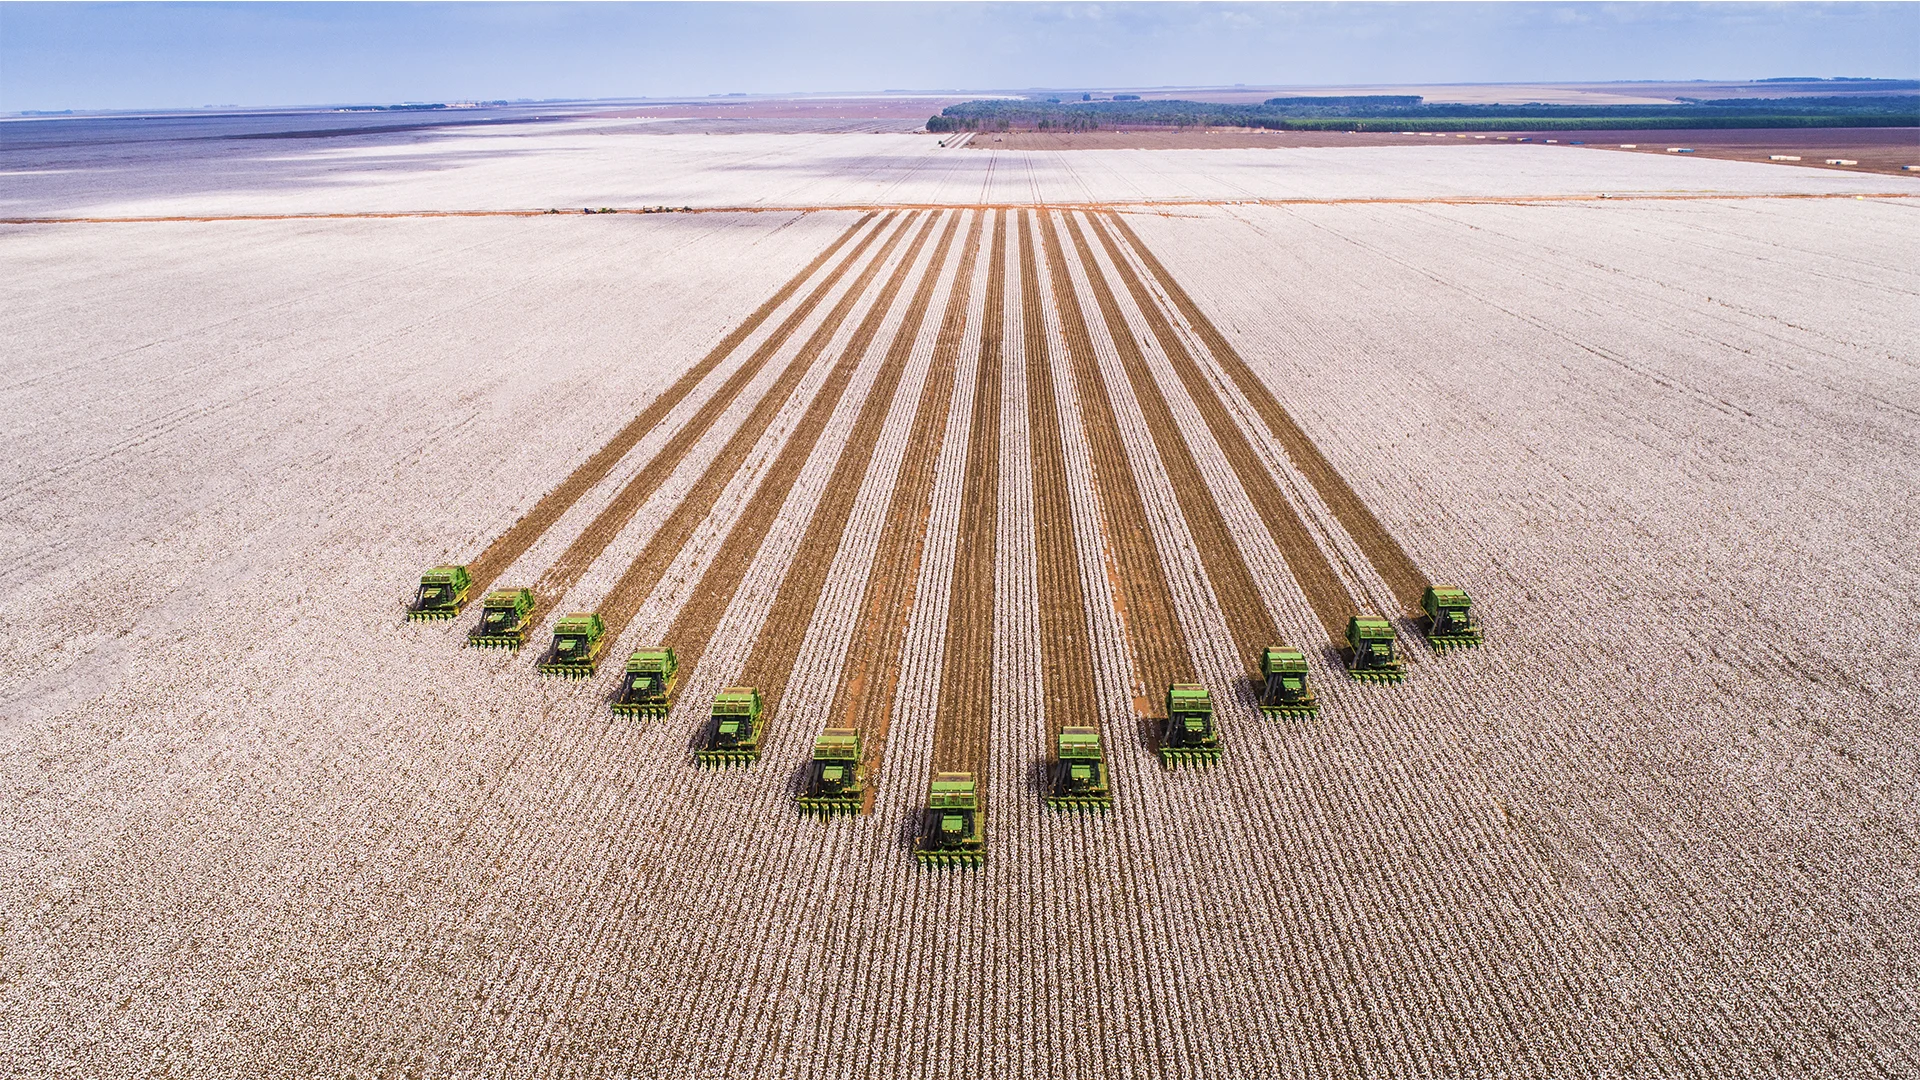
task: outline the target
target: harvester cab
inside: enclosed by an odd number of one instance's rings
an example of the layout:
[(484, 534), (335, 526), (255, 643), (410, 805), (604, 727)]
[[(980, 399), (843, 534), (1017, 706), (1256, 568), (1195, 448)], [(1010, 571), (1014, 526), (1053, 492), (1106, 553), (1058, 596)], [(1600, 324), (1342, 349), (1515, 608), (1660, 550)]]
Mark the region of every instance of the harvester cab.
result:
[(914, 842), (913, 857), (924, 866), (980, 866), (984, 860), (984, 839), (979, 823), (977, 790), (973, 773), (936, 773), (931, 787), (922, 835)]
[(469, 633), (468, 644), (475, 647), (518, 649), (524, 644), (525, 634), (530, 629), (536, 605), (531, 590), (523, 588), (493, 590), (484, 596), (480, 623)]
[(1455, 586), (1429, 586), (1424, 592), (1422, 605), (1425, 615), (1425, 629), (1429, 643), (1437, 650), (1465, 647), (1476, 647), (1482, 643), (1482, 631), (1473, 613), (1470, 596), (1463, 590)]
[(727, 687), (717, 695), (712, 708), (706, 746), (694, 754), (700, 767), (726, 767), (751, 764), (758, 759), (760, 738), (762, 730), (762, 699), (755, 687)]
[(1260, 667), (1265, 682), (1259, 705), (1263, 713), (1272, 716), (1312, 716), (1318, 712), (1317, 700), (1310, 684), (1306, 658), (1300, 650), (1283, 646), (1264, 649)]
[(406, 618), (411, 621), (450, 620), (458, 616), (467, 602), (471, 586), (471, 578), (465, 566), (450, 565), (432, 568), (424, 573), (412, 604), (407, 609)]
[(1382, 618), (1355, 616), (1350, 619), (1347, 634), (1349, 673), (1355, 680), (1396, 684), (1404, 678), (1404, 664), (1398, 655), (1394, 630), (1390, 622)]
[(555, 625), (552, 645), (538, 667), (542, 673), (570, 678), (588, 678), (594, 674), (597, 658), (603, 643), (604, 624), (596, 613), (574, 613), (559, 619)]
[(1056, 741), (1056, 758), (1052, 766), (1051, 789), (1045, 800), (1049, 806), (1066, 809), (1090, 809), (1104, 811), (1112, 806), (1112, 798), (1108, 771), (1098, 730), (1092, 727), (1068, 726), (1059, 731)]
[(1162, 761), (1168, 765), (1185, 764), (1211, 764), (1220, 758), (1224, 743), (1215, 731), (1209, 691), (1198, 684), (1176, 684), (1169, 685), (1166, 702), (1168, 714), (1159, 751)]
[(671, 646), (639, 649), (632, 653), (626, 664), (622, 684), (611, 707), (613, 713), (620, 715), (665, 716), (671, 709), (670, 696), (677, 681), (677, 659)]
[(802, 813), (828, 816), (859, 813), (864, 807), (865, 792), (864, 775), (861, 769), (861, 744), (858, 731), (851, 728), (828, 728), (815, 741), (805, 791), (795, 799)]

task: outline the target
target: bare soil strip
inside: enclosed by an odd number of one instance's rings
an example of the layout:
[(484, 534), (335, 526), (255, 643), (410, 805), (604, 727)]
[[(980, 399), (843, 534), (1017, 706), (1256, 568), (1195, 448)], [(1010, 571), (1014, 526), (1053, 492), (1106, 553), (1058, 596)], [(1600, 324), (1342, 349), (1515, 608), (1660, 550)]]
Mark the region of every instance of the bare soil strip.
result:
[[(850, 650), (846, 671), (830, 714), (861, 733), (866, 768), (870, 776), (878, 774), (901, 670), (901, 649), (908, 628), (925, 545), (932, 490), (946, 430), (955, 378), (955, 361), (961, 346), (984, 218), (974, 218), (953, 283), (909, 439), (914, 451), (901, 466), (869, 574), (859, 633)], [(873, 785), (866, 810), (871, 810)]]
[[(868, 392), (820, 501), (737, 682), (758, 688), (769, 713), (776, 709), (796, 660), (898, 384), (904, 373), (930, 292), (958, 224), (954, 214)], [(939, 218), (929, 214), (902, 261), (850, 341), (841, 360), (728, 535), (721, 550), (679, 613), (665, 640), (674, 647), (684, 672), (697, 664), (791, 491), (855, 369), (864, 357)]]
[[(1150, 708), (1153, 694), (1171, 682), (1194, 682), (1195, 671), (1185, 634), (1175, 614), (1162, 563), (1149, 528), (1145, 506), (1120, 436), (1117, 418), (1096, 359), (1086, 319), (1075, 294), (1056, 227), (1049, 213), (1041, 212), (1040, 221), (1056, 310), (1059, 314), (1087, 438), (1115, 576), (1115, 599), (1125, 612), (1124, 623), (1135, 670)], [(1043, 498), (1036, 489), (1036, 504)]]
[[(1291, 505), (1166, 315), (1124, 255), (1100, 216), (1088, 218), (1121, 278), (1283, 556), (1296, 581), (1333, 643), (1341, 643), (1348, 620), (1360, 609), (1295, 508)], [(1092, 272), (1088, 273), (1115, 335), (1122, 356), (1181, 499), (1182, 508), (1201, 547), (1201, 554), (1241, 656), (1252, 666), (1263, 647), (1280, 642), (1278, 631), (1249, 574), (1244, 581), (1221, 577), (1213, 563), (1225, 553), (1208, 554), (1211, 545), (1223, 539), (1231, 546), (1225, 524), (1210, 499), (1204, 509), (1214, 516), (1203, 525), (1186, 505), (1207, 491), (1183, 443), (1174, 454), (1162, 440), (1162, 433), (1178, 438), (1164, 399), (1141, 386), (1152, 387), (1151, 375), (1123, 323), (1106, 282)], [(1076, 223), (1069, 217), (1082, 258), (1091, 271), (1095, 264)], [(1236, 546), (1226, 570), (1248, 573)]]
[[(598, 608), (610, 639), (617, 639), (674, 561), (689, 536), (705, 520), (731, 479), (781, 410), (911, 226), (911, 218), (891, 235), (795, 356), (780, 377), (649, 540), (642, 552), (631, 562)], [(843, 359), (831, 378), (838, 378), (837, 384), (822, 387), (815, 398), (838, 397), (857, 362)], [(797, 429), (788, 440), (818, 437), (818, 423), (809, 434)], [(700, 603), (698, 595), (688, 600), (689, 605)], [(830, 405), (817, 423), (832, 413)]]
[[(702, 381), (716, 366), (736, 349), (875, 216), (873, 212), (864, 215), (713, 347), (708, 354), (667, 388), (609, 440), (468, 564), (475, 594), (482, 593), (588, 491), (601, 481), (626, 454)], [(722, 410), (732, 399), (729, 389), (737, 393), (738, 387), (730, 382), (715, 397)], [(689, 422), (689, 429), (706, 417), (704, 410)]]
[(1393, 592), (1407, 616), (1417, 616), (1427, 580), (1399, 543), (1383, 526), (1263, 382), (1120, 215), (1108, 216), (1151, 272), (1184, 319), (1197, 331), (1211, 354), (1253, 406), (1295, 466), (1306, 477)]
[(1096, 695), (1087, 691), (1093, 669), (1087, 629), (1087, 601), (1080, 575), (1070, 506), (1064, 494), (1068, 476), (1052, 373), (1054, 361), (1048, 346), (1031, 215), (1021, 214), (1021, 276), (1030, 446), (1043, 691), (1049, 750), (1062, 727), (1100, 725)]
[(997, 537), (1006, 251), (1006, 211), (995, 214), (959, 525), (954, 572), (951, 579), (946, 644), (934, 731), (933, 770), (972, 772), (983, 786), (988, 757), (992, 707)]
[[(887, 228), (889, 214), (826, 276), (661, 449), (616, 495), (538, 580), (534, 590), (542, 610), (549, 611), (574, 586), (717, 421), (837, 284)], [(793, 361), (756, 408), (742, 431), (758, 431), (771, 419), (811, 363), (811, 356)], [(839, 318), (830, 317), (827, 324), (837, 327)]]

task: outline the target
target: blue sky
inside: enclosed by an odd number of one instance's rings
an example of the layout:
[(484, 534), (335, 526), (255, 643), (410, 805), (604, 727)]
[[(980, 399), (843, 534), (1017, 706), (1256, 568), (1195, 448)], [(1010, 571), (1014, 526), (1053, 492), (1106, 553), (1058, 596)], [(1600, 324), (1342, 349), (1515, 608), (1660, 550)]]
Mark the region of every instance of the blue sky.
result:
[(1736, 79), (1798, 75), (1920, 77), (1920, 3), (1313, 4), (816, 4), (812, 3), (612, 4), (120, 4), (0, 3), (0, 111), (489, 99), (700, 95), (709, 93), (1054, 87)]

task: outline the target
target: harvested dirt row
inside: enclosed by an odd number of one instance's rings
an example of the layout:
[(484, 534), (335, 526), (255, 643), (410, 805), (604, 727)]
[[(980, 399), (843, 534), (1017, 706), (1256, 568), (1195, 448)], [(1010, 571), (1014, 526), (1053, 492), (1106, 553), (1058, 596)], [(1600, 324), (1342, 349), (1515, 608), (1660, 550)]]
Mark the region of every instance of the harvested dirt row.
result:
[[(953, 214), (944, 229), (838, 459), (738, 681), (760, 689), (767, 711), (777, 708), (810, 625), (864, 477), (878, 443), (897, 388), (906, 370), (933, 290), (957, 230), (960, 214)], [(785, 463), (777, 463), (677, 622), (669, 641), (696, 640), (702, 650), (782, 504), (797, 465), (779, 486), (779, 499), (768, 497)], [(908, 272), (939, 219), (930, 215), (892, 281), (867, 318), (875, 328), (889, 309)], [(848, 355), (864, 354), (874, 329), (862, 324)], [(810, 445), (829, 412), (820, 413), (820, 423), (810, 432), (804, 420), (789, 446), (805, 437)], [(723, 572), (732, 584), (714, 580)]]
[(1388, 532), (1278, 400), (1121, 216), (1108, 215), (1183, 317), (1197, 332), (1216, 361), (1246, 396), (1300, 472), (1304, 475), (1394, 593), (1407, 616), (1417, 616), (1427, 581), (1397, 540)]
[[(1160, 388), (1074, 215), (1066, 214), (1064, 220), (1095, 296), (1183, 515), (1190, 528), (1202, 566), (1215, 591), (1238, 654), (1251, 670), (1260, 650), (1279, 640), (1279, 632), (1251, 573)], [(1227, 450), (1224, 434), (1215, 426), (1215, 433)], [(1201, 405), (1211, 427), (1215, 418)], [(1255, 490), (1242, 473), (1250, 495)], [(1246, 456), (1257, 469), (1249, 447)], [(1214, 399), (1215, 411), (1224, 413)], [(1223, 413), (1220, 419), (1231, 429)]]
[[(939, 215), (927, 215), (903, 256), (829, 366), (811, 400), (753, 486), (751, 494), (733, 518), (696, 584), (682, 599), (679, 610), (664, 639), (676, 652), (683, 686), (689, 684), (763, 544), (866, 357), (899, 292), (912, 273), (918, 255), (933, 232)], [(884, 265), (890, 251), (883, 249), (874, 266)], [(742, 678), (747, 685), (761, 685), (748, 676)], [(884, 363), (878, 379), (888, 377)], [(784, 686), (784, 670), (775, 682)], [(904, 237), (911, 228), (909, 224), (898, 235)], [(779, 685), (771, 693), (777, 699)]]
[(643, 551), (631, 562), (598, 608), (605, 622), (607, 635), (615, 640), (665, 574), (690, 535), (704, 521), (741, 464), (786, 403), (910, 227), (911, 215), (889, 238), (794, 357), (779, 378), (650, 539)]
[[(1295, 580), (1333, 643), (1342, 642), (1347, 621), (1364, 606), (1355, 602), (1297, 510), (1289, 502), (1175, 328), (1124, 255), (1101, 217), (1093, 214), (1088, 220), (1161, 348), (1275, 542)], [(1265, 645), (1279, 642), (1278, 632), (1257, 590), (1242, 595), (1229, 591), (1208, 560), (1208, 573), (1241, 653), (1251, 663)], [(1107, 315), (1158, 442), (1161, 423), (1173, 420), (1164, 400), (1155, 394), (1155, 408), (1147, 410), (1142, 381), (1151, 386), (1151, 375), (1124, 328), (1105, 282), (1093, 273), (1094, 262), (1075, 224), (1075, 238)], [(1202, 546), (1203, 561), (1207, 559), (1206, 542), (1192, 513), (1186, 513)], [(1175, 475), (1175, 487), (1186, 510), (1185, 480)], [(1256, 632), (1269, 634), (1257, 643), (1244, 635)], [(1173, 466), (1164, 445), (1161, 454)], [(1192, 465), (1190, 452), (1182, 460)]]
[[(534, 590), (541, 610), (550, 610), (574, 586), (647, 501), (671, 475), (733, 401), (745, 389), (877, 239), (884, 234), (894, 214), (889, 214), (828, 274), (667, 443), (623, 488), (539, 578)], [(810, 363), (811, 357), (793, 360), (750, 417), (761, 423), (742, 426), (756, 431), (768, 421)], [(827, 325), (838, 326), (838, 318), (829, 317)]]
[(946, 431), (955, 376), (955, 362), (962, 339), (984, 221), (976, 215), (964, 247), (908, 443), (914, 450), (901, 466), (871, 567), (858, 634), (830, 715), (840, 717), (839, 725), (859, 729), (868, 774), (878, 773), (901, 671), (901, 650), (913, 607), (913, 595), (924, 553), (931, 492)]
[(982, 780), (988, 761), (992, 710), (996, 567), (1000, 470), (999, 456), (1007, 230), (1006, 210), (995, 213), (987, 281), (954, 571), (950, 586), (946, 646), (935, 722), (933, 761), (935, 771), (966, 771)]
[(1065, 496), (1068, 478), (1052, 372), (1054, 362), (1048, 343), (1030, 214), (1020, 215), (1022, 304), (1033, 497), (1034, 535), (1044, 702), (1049, 747), (1063, 726), (1098, 726), (1097, 694), (1088, 692), (1087, 679), (1093, 670), (1086, 626), (1087, 601), (1080, 577), (1070, 506)]
[[(859, 219), (713, 347), (706, 356), (675, 381), (617, 433), (468, 564), (474, 592), (483, 592), (589, 490), (601, 481), (624, 456), (737, 347), (758, 328), (876, 215), (871, 211)], [(688, 431), (711, 422), (746, 382), (729, 380), (715, 396), (711, 414), (705, 408), (688, 422)], [(837, 273), (822, 284), (821, 289), (829, 288)]]
[(1148, 528), (1146, 509), (1120, 436), (1117, 417), (1098, 366), (1088, 326), (1074, 289), (1059, 236), (1050, 214), (1042, 212), (1040, 220), (1055, 305), (1063, 331), (1092, 460), (1115, 580), (1115, 598), (1121, 609), (1140, 693), (1150, 696), (1135, 705), (1157, 715), (1159, 707), (1149, 704), (1155, 687), (1194, 680), (1194, 669), (1185, 634), (1175, 615), (1161, 559)]

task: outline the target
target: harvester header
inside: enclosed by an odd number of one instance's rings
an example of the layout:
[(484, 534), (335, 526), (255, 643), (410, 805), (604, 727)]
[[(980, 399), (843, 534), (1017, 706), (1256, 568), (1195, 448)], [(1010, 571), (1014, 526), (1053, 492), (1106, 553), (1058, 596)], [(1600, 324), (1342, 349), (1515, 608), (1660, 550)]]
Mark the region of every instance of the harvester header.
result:
[(1405, 666), (1398, 654), (1396, 636), (1392, 624), (1385, 619), (1376, 617), (1355, 616), (1350, 619), (1347, 631), (1347, 653), (1349, 673), (1357, 681), (1397, 683), (1404, 679)]
[(913, 852), (915, 860), (925, 866), (980, 866), (984, 861), (984, 839), (979, 822), (977, 790), (973, 773), (943, 772), (936, 775), (931, 786), (922, 835), (915, 842)]
[(749, 765), (758, 760), (763, 723), (763, 705), (761, 697), (755, 687), (727, 687), (717, 695), (711, 710), (706, 746), (695, 753), (697, 763), (702, 767), (730, 767), (734, 765)]
[(448, 565), (431, 568), (424, 573), (412, 604), (408, 607), (406, 617), (409, 621), (436, 621), (456, 618), (465, 606), (472, 586), (470, 574), (464, 565)]
[(618, 715), (649, 716), (665, 716), (671, 709), (671, 694), (677, 682), (677, 659), (671, 647), (641, 648), (633, 652), (626, 663), (621, 686), (611, 706), (612, 712)]
[(1218, 761), (1224, 749), (1224, 742), (1215, 731), (1209, 691), (1199, 684), (1176, 684), (1169, 685), (1166, 700), (1167, 718), (1163, 730), (1159, 753), (1164, 763), (1171, 765), (1185, 764), (1208, 765)]
[(526, 632), (530, 629), (536, 605), (533, 593), (525, 588), (491, 590), (483, 599), (481, 621), (469, 634), (468, 646), (517, 650), (524, 644)]
[(1260, 666), (1264, 684), (1259, 704), (1261, 711), (1268, 716), (1312, 716), (1318, 712), (1317, 699), (1310, 685), (1308, 666), (1305, 656), (1299, 649), (1275, 645), (1264, 650)]
[(586, 612), (567, 615), (555, 622), (553, 642), (537, 669), (545, 674), (569, 678), (589, 678), (595, 673), (597, 659), (603, 643), (604, 623), (598, 614)]
[(1051, 788), (1044, 801), (1054, 808), (1104, 811), (1112, 806), (1110, 779), (1099, 732), (1094, 727), (1068, 726), (1062, 728), (1056, 738), (1056, 757), (1051, 769)]
[(1425, 616), (1423, 620), (1428, 642), (1437, 650), (1476, 647), (1482, 643), (1482, 630), (1473, 612), (1471, 598), (1459, 587), (1430, 585), (1424, 592), (1422, 606)]
[(858, 813), (865, 808), (865, 775), (861, 766), (862, 750), (859, 732), (852, 728), (826, 728), (815, 742), (805, 790), (795, 800), (802, 813), (823, 816)]

